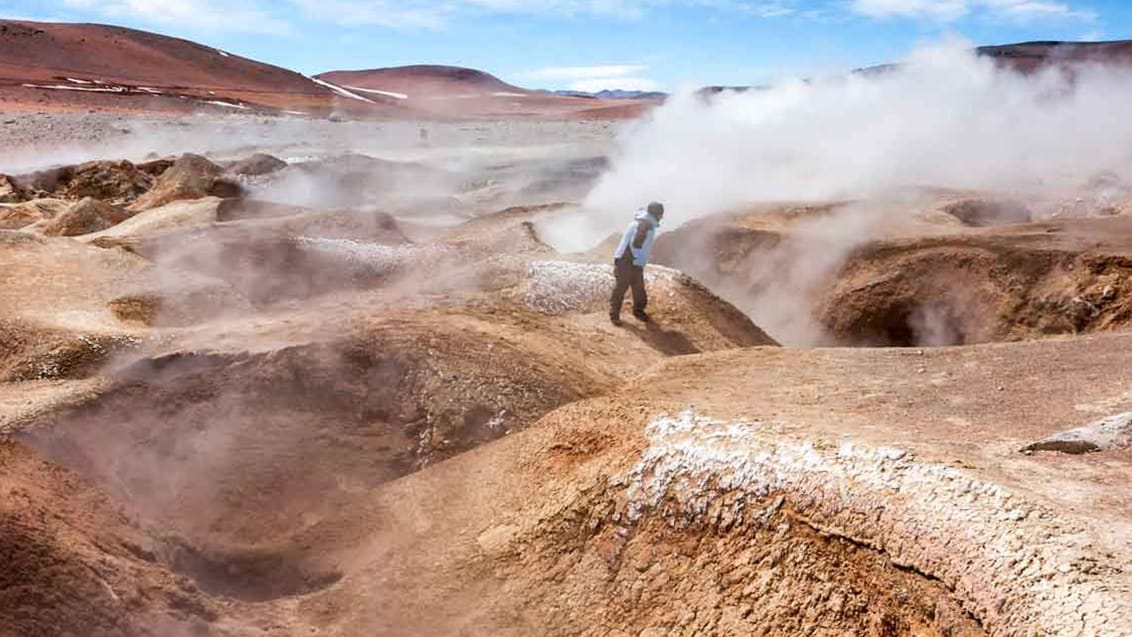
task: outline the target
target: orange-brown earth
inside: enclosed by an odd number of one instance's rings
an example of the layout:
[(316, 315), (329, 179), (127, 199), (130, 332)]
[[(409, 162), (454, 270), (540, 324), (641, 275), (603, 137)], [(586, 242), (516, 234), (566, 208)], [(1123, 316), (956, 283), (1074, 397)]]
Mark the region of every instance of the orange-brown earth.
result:
[[(1091, 216), (1018, 223), (1020, 204), (934, 193), (912, 205), (897, 205), (889, 201), (794, 205), (768, 205), (697, 220), (659, 238), (656, 260), (694, 275), (788, 342), (880, 346), (951, 345), (1028, 339), (1057, 334), (1076, 334), (1127, 328), (1132, 322), (1128, 282), (1132, 267), (1132, 217), (1104, 205)], [(813, 318), (801, 329), (799, 315)]]
[[(182, 39), (108, 25), (46, 23), (0, 20), (0, 110), (101, 109), (182, 113), (200, 109), (234, 112), (240, 110), (214, 103), (259, 109), (329, 113), (338, 103), (353, 102), (297, 73), (237, 56)], [(377, 99), (374, 104), (364, 104), (366, 112), (385, 116), (397, 110), (394, 105), (381, 105)]]
[[(764, 292), (749, 275), (783, 269), (802, 301), (789, 311), (849, 343), (911, 343), (871, 338), (876, 308), (937, 301), (955, 289), (985, 294), (997, 331), (963, 332), (963, 340), (1038, 340), (924, 349), (785, 349), (730, 303), (679, 270), (649, 266), (652, 323), (612, 327), (605, 316), (612, 272), (607, 253), (561, 255), (541, 240), (534, 221), (571, 210), (569, 203), (514, 208), (429, 232), (371, 208), (291, 206), (257, 200), (246, 170), (261, 165), (267, 182), (293, 169), (261, 157), (224, 170), (197, 156), (146, 168), (114, 162), (58, 173), (67, 179), (15, 180), (20, 200), (57, 202), (11, 213), (0, 242), (0, 557), (0, 635), (76, 634), (139, 635), (699, 634), (846, 635), (1117, 634), (1132, 621), (1132, 503), (1124, 486), (1132, 466), (1132, 433), (1085, 455), (1025, 451), (1038, 439), (1132, 409), (1125, 267), (1131, 230), (1122, 215), (1016, 224), (1019, 208), (946, 195), (910, 209), (891, 202), (763, 207), (688, 224), (658, 241), (657, 256), (693, 272), (739, 304)], [(72, 236), (55, 236), (47, 223), (84, 204), (89, 181), (115, 212)], [(1076, 325), (1072, 307), (1049, 299), (1094, 296), (1103, 301), (1093, 323)], [(833, 257), (802, 273), (793, 264), (815, 250)], [(838, 241), (825, 227), (863, 228), (855, 241)]]

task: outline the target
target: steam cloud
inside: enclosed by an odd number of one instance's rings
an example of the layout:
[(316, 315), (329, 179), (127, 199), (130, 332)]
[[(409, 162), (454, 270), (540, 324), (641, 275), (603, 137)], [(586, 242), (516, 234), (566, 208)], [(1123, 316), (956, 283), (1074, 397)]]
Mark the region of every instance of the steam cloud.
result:
[(693, 93), (678, 94), (648, 120), (627, 131), (611, 169), (587, 197), (588, 217), (550, 228), (551, 240), (565, 247), (596, 243), (625, 222), (626, 213), (653, 199), (666, 202), (666, 226), (670, 228), (695, 218), (755, 201), (855, 199), (902, 187), (928, 186), (982, 189), (1018, 194), (1054, 190), (1107, 169), (1120, 173), (1132, 163), (1132, 123), (1121, 106), (1132, 102), (1132, 71), (1097, 65), (1077, 66), (1072, 73), (1053, 68), (1030, 75), (997, 68), (992, 60), (977, 57), (968, 42), (950, 41), (918, 48), (894, 71), (792, 82), (764, 90), (724, 94), (707, 101)]

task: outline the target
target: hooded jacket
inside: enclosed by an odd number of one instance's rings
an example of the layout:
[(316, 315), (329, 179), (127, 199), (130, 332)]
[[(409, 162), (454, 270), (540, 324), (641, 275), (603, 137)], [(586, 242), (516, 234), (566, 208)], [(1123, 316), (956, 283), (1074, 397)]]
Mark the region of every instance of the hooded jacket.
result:
[(614, 260), (620, 259), (627, 250), (631, 251), (634, 266), (643, 267), (648, 263), (655, 237), (660, 221), (643, 209), (637, 212), (633, 221), (626, 229), (614, 253)]

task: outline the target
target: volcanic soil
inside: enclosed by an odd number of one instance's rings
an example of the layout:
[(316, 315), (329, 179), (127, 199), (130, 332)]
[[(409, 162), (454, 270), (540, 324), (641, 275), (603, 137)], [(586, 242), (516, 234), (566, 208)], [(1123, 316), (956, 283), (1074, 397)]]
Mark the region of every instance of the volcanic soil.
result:
[[(603, 168), (602, 158), (514, 153), (506, 163), (407, 162), (350, 153), (292, 160), (249, 153), (235, 161), (186, 154), (137, 164), (117, 158), (9, 176), (0, 235), (0, 516), (0, 635), (744, 634), (839, 635), (1117, 634), (1132, 622), (1132, 501), (1125, 486), (1132, 464), (1132, 339), (1127, 331), (1130, 227), (1124, 210), (1106, 205), (1066, 219), (1057, 206), (1007, 202), (992, 193), (935, 193), (918, 199), (769, 205), (692, 222), (661, 236), (648, 276), (653, 322), (613, 327), (607, 317), (613, 268), (605, 251), (560, 254), (540, 232), (542, 220), (578, 213), (578, 196)], [(404, 176), (451, 194), (440, 224), (429, 200), (405, 195)], [(862, 228), (848, 240), (820, 228)]]

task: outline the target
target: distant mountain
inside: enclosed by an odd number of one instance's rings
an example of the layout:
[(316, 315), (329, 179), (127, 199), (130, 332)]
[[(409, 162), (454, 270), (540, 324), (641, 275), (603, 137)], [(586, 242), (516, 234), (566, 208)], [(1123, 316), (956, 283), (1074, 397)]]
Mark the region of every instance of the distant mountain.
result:
[[(1052, 66), (1070, 67), (1084, 63), (1132, 65), (1132, 40), (1101, 42), (1036, 41), (1002, 45), (981, 46), (974, 49), (978, 56), (994, 59), (999, 65), (1026, 73)], [(854, 73), (869, 74), (880, 74), (897, 69), (901, 65), (892, 63), (856, 69)]]
[(769, 87), (765, 86), (705, 86), (696, 92), (702, 96), (707, 96), (714, 95), (725, 92), (745, 92), (753, 90), (763, 90)]
[(548, 92), (558, 95), (592, 99), (623, 100), (643, 100), (662, 101), (667, 99), (669, 95), (663, 92), (649, 91), (609, 90), (604, 90), (597, 92), (589, 92), (565, 90), (556, 90)]
[(179, 38), (109, 25), (31, 22), (19, 20), (0, 20), (0, 110), (97, 110), (182, 113), (204, 110), (233, 113), (256, 112), (353, 118), (448, 119), (495, 117), (610, 119), (638, 117), (656, 103), (630, 99), (582, 98), (547, 94), (511, 85), (484, 71), (450, 66), (422, 65), (354, 71), (334, 71), (312, 77)]
[(634, 97), (626, 92), (605, 92), (601, 94), (579, 94), (532, 90), (507, 83), (489, 73), (469, 68), (433, 65), (415, 65), (398, 67), (348, 71), (333, 71), (317, 75), (317, 80), (329, 82), (353, 93), (377, 99), (393, 99), (412, 109), (439, 116), (490, 117), (560, 117), (606, 119), (619, 119), (639, 116), (656, 104), (656, 100)]
[(329, 113), (341, 101), (356, 102), (355, 106), (369, 113), (387, 115), (396, 111), (388, 106), (356, 100), (341, 100), (342, 96), (332, 89), (298, 73), (185, 40), (127, 28), (93, 24), (69, 24), (0, 20), (0, 110), (5, 103), (72, 108), (102, 108), (148, 111), (181, 111), (201, 109), (232, 110), (266, 109), (316, 113)]
[(341, 86), (380, 91), (388, 94), (413, 96), (457, 94), (471, 90), (482, 92), (526, 95), (534, 92), (509, 84), (486, 72), (469, 68), (438, 65), (412, 65), (406, 66), (360, 70), (332, 71), (316, 75), (316, 78)]
[[(1004, 45), (982, 46), (975, 49), (977, 55), (993, 59), (1002, 66), (1026, 73), (1050, 66), (1070, 67), (1084, 63), (1132, 65), (1132, 40), (1103, 42), (1084, 42), (1038, 41)], [(725, 92), (744, 92), (754, 90), (764, 90), (771, 87), (763, 85), (759, 86), (706, 86), (696, 92), (703, 97), (709, 97)], [(879, 75), (899, 69), (900, 63), (889, 63), (854, 69), (850, 73), (864, 75)]]
[(1132, 40), (1093, 42), (1038, 41), (1004, 45), (983, 46), (976, 49), (979, 55), (993, 58), (997, 61), (1022, 71), (1031, 71), (1041, 67), (1053, 65), (1069, 65), (1090, 62), (1110, 64), (1132, 64)]

